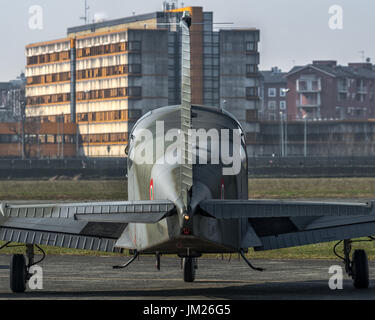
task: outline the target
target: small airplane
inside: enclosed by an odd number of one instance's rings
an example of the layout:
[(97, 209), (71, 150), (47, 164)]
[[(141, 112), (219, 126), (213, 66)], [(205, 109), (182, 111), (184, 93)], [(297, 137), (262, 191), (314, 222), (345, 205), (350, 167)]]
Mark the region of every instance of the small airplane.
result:
[[(195, 278), (198, 258), (207, 253), (239, 253), (250, 268), (260, 271), (264, 269), (254, 267), (245, 255), (249, 248), (259, 251), (312, 244), (337, 240), (344, 245), (343, 257), (337, 254), (335, 245), (334, 252), (344, 261), (346, 273), (353, 278), (354, 288), (369, 288), (368, 260), (365, 250), (355, 250), (351, 258), (351, 245), (354, 238), (367, 237), (372, 242), (375, 229), (375, 216), (374, 201), (367, 203), (355, 203), (267, 200), (248, 200), (248, 176), (246, 146), (243, 129), (237, 119), (226, 110), (212, 107), (191, 105), (190, 55), (190, 33), (191, 17), (185, 12), (180, 24), (182, 32), (182, 56), (181, 105), (163, 107), (152, 111), (141, 117), (131, 130), (129, 145), (126, 149), (128, 156), (128, 201), (22, 205), (12, 205), (4, 203), (0, 204), (0, 240), (7, 242), (1, 248), (8, 246), (13, 242), (25, 244), (27, 254), (13, 254), (10, 266), (10, 287), (13, 292), (24, 292), (31, 276), (30, 268), (38, 262), (34, 262), (34, 249), (42, 245), (101, 251), (111, 251), (128, 248), (134, 256), (129, 261), (113, 268), (125, 268), (141, 254), (153, 254), (156, 258), (156, 266), (159, 270), (161, 254), (175, 254), (182, 259), (184, 282), (192, 282)], [(201, 151), (206, 151), (211, 158), (219, 150), (200, 144), (193, 146), (189, 141), (190, 129), (219, 130), (232, 129), (234, 134), (228, 140), (234, 151), (235, 139), (234, 132), (239, 132), (239, 150), (235, 157), (240, 165), (235, 171), (226, 158), (221, 151), (218, 163), (211, 164), (186, 161)], [(157, 131), (157, 123), (163, 123), (165, 129), (178, 128), (178, 132), (184, 139), (166, 142)], [(136, 162), (137, 156), (161, 147), (155, 162)], [(180, 149), (180, 163), (168, 161), (176, 155), (172, 143)], [(151, 132), (152, 137), (148, 139), (139, 139), (145, 131)]]

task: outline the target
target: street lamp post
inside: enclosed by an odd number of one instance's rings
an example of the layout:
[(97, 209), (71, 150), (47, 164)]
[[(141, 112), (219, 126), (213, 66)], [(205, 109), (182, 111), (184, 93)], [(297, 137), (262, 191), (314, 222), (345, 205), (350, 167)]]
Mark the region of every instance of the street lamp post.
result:
[(90, 119), (89, 106), (88, 109), (88, 121), (87, 128), (88, 144), (88, 150), (87, 148), (88, 153), (88, 157), (90, 157)]
[(304, 120), (304, 157), (308, 156), (307, 155), (307, 118), (305, 115)]
[(281, 156), (284, 157), (284, 136), (283, 119), (283, 114), (284, 113), (280, 112), (280, 142), (281, 152)]
[[(288, 119), (287, 114), (288, 116), (288, 112), (286, 109), (285, 112), (286, 113), (280, 112), (280, 118), (283, 117), (285, 121), (285, 132), (283, 135), (284, 144), (283, 151), (283, 156), (288, 156)], [(281, 89), (284, 94), (285, 98), (290, 91), (290, 89), (288, 88), (283, 88), (285, 89)]]
[(285, 120), (285, 142), (284, 140), (285, 144), (284, 153), (287, 158), (288, 154), (288, 123), (287, 114), (284, 114)]
[(25, 116), (23, 113), (21, 116), (22, 121), (21, 119), (21, 135), (22, 151), (22, 160), (24, 160), (26, 156), (25, 149)]
[(65, 114), (61, 113), (61, 118), (60, 118), (62, 122), (62, 130), (61, 130), (62, 132), (61, 137), (62, 145), (61, 150), (62, 148), (61, 152), (62, 150), (62, 159), (64, 159), (64, 115)]
[(90, 155), (90, 111), (89, 102), (87, 100), (86, 95), (90, 93), (90, 90), (85, 90), (85, 99), (87, 103), (87, 135), (88, 139), (87, 152), (87, 156), (89, 159)]
[(21, 123), (21, 137), (22, 151), (21, 149), (22, 160), (24, 160), (26, 156), (25, 147), (25, 126), (26, 114), (25, 110), (26, 106), (25, 89), (23, 87), (19, 92), (20, 105)]

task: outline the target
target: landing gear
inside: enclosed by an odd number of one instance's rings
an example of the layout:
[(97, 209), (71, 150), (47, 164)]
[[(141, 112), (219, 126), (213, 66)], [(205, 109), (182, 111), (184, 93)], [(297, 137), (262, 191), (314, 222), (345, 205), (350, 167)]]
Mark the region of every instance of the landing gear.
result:
[(369, 287), (369, 276), (368, 261), (366, 253), (364, 250), (355, 250), (353, 254), (352, 263), (351, 268), (352, 266), (352, 273), (353, 283), (354, 287), (358, 289), (367, 288)]
[(20, 254), (14, 254), (11, 259), (10, 270), (10, 287), (12, 291), (13, 292), (18, 293), (22, 293), (26, 290), (27, 276), (26, 260), (24, 255)]
[(183, 276), (184, 282), (192, 282), (195, 280), (195, 276), (197, 267), (197, 258), (190, 257), (187, 257), (183, 258)]
[[(369, 287), (369, 278), (368, 259), (365, 250), (359, 249), (355, 250), (350, 260), (350, 254), (352, 247), (351, 245), (353, 241), (349, 239), (347, 239), (343, 241), (344, 243), (344, 258), (338, 255), (335, 250), (338, 244), (342, 242), (337, 243), (334, 248), (334, 252), (337, 256), (343, 260), (345, 265), (345, 269), (348, 275), (352, 277), (354, 287), (358, 289), (363, 289)], [(370, 238), (370, 242), (374, 239)]]
[(156, 266), (157, 270), (160, 270), (160, 262), (161, 264), (160, 259), (161, 255), (158, 251), (155, 256), (156, 260)]
[[(41, 262), (45, 257), (45, 253), (40, 247), (36, 245), (38, 249), (42, 252), (43, 256), (41, 260), (34, 264), (34, 244), (26, 244), (26, 250), (27, 264), (26, 259), (23, 254), (16, 254), (12, 255), (10, 266), (10, 287), (13, 292), (18, 293), (23, 293), (26, 289), (26, 285), (31, 276), (29, 272), (30, 268), (34, 265)], [(9, 243), (0, 248), (2, 248), (6, 246), (10, 248)]]

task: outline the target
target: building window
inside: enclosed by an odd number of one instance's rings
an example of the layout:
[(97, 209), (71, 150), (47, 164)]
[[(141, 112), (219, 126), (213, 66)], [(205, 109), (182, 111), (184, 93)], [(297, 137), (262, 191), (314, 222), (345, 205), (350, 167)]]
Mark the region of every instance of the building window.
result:
[(280, 106), (279, 104), (280, 110), (285, 110), (286, 108), (286, 101), (280, 101)]
[(279, 93), (280, 97), (285, 97), (286, 95), (286, 90), (288, 89), (284, 88), (280, 88), (280, 92)]
[(274, 121), (276, 120), (276, 115), (272, 113), (270, 113), (269, 116), (269, 120)]
[(276, 97), (276, 88), (268, 88), (268, 97)]
[(81, 142), (86, 143), (95, 143), (100, 144), (105, 143), (103, 144), (110, 143), (118, 143), (127, 142), (128, 138), (128, 134), (126, 133), (105, 133), (103, 134), (87, 134), (81, 135)]
[(141, 72), (141, 64), (130, 64), (129, 67), (129, 73), (133, 73), (140, 74)]
[(129, 41), (128, 45), (129, 47), (128, 46), (129, 51), (140, 51), (141, 49), (141, 42), (139, 41)]
[(127, 95), (131, 97), (141, 97), (141, 87), (128, 87), (127, 90)]
[(345, 92), (339, 92), (338, 96), (338, 100), (341, 101), (346, 101), (347, 99), (347, 93)]
[(249, 42), (246, 42), (246, 52), (250, 53), (258, 51), (257, 50), (257, 42), (253, 41)]
[(258, 117), (258, 113), (256, 109), (251, 109), (253, 110), (246, 110), (246, 121), (248, 122), (257, 121)]
[(347, 92), (348, 86), (348, 82), (346, 78), (342, 79), (339, 79), (338, 82), (338, 91), (341, 92)]
[(306, 75), (304, 75), (303, 78), (297, 80), (297, 91), (300, 92), (320, 92), (321, 90), (321, 83), (320, 79), (318, 79), (312, 78)]
[(46, 137), (46, 143), (53, 143), (51, 144), (55, 143), (56, 140), (55, 135), (49, 134), (47, 134)]
[(254, 74), (258, 72), (258, 66), (255, 64), (246, 64), (246, 74), (249, 75)]
[(270, 101), (268, 101), (268, 109), (271, 110), (275, 110), (276, 108), (276, 101), (272, 100)]
[(246, 98), (250, 99), (253, 98), (257, 98), (258, 96), (258, 88), (256, 87), (246, 87)]
[(364, 102), (365, 98), (365, 95), (363, 94), (357, 93), (355, 98), (357, 102)]
[(134, 121), (138, 119), (142, 116), (142, 110), (136, 109), (129, 109), (128, 112), (128, 116), (130, 121)]
[(316, 93), (306, 93), (302, 94), (299, 94), (298, 100), (297, 103), (297, 107), (305, 107), (303, 106), (312, 107), (316, 107), (321, 105), (320, 94)]

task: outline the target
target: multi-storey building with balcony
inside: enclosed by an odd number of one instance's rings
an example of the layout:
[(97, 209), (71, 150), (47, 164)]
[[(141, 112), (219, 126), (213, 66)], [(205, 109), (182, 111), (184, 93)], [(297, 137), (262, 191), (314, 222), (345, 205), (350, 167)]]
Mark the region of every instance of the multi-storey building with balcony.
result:
[(298, 66), (293, 68), (286, 76), (288, 80), (288, 87), (289, 91), (287, 96), (288, 114), (291, 119), (311, 118), (312, 119), (366, 119), (375, 117), (375, 102), (374, 98), (375, 90), (375, 74), (372, 63), (350, 63), (346, 66), (337, 65), (336, 61), (313, 61), (313, 63), (305, 66)]
[(256, 118), (259, 101), (258, 93), (259, 81), (258, 69), (259, 59), (258, 45), (259, 39), (259, 30), (253, 29), (213, 30), (213, 12), (203, 12), (202, 7), (187, 7), (140, 15), (69, 28), (67, 32), (67, 38), (51, 41), (31, 44), (26, 47), (27, 64), (26, 69), (27, 82), (26, 91), (26, 117), (37, 118), (44, 122), (54, 122), (63, 118), (65, 122), (77, 122), (80, 140), (80, 155), (93, 157), (112, 156), (123, 156), (129, 132), (137, 118), (151, 110), (162, 106), (180, 103), (181, 55), (181, 38), (179, 23), (184, 11), (190, 11), (192, 16), (191, 39), (191, 59), (192, 103), (223, 107), (233, 113), (241, 122), (247, 132), (255, 132), (256, 126), (253, 122)]

